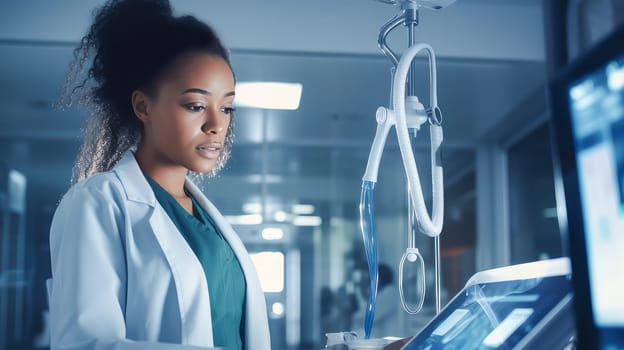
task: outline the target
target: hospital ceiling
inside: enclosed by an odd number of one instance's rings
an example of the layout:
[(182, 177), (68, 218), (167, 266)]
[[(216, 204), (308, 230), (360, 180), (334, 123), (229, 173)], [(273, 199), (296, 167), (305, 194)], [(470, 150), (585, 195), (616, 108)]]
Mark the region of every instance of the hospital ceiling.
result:
[[(322, 177), (330, 176), (305, 165), (313, 161), (317, 164), (330, 163), (339, 166), (350, 158), (365, 158), (374, 133), (374, 112), (378, 106), (388, 104), (390, 80), (389, 73), (390, 63), (378, 50), (376, 44), (379, 28), (395, 14), (395, 8), (372, 0), (320, 0), (308, 1), (272, 0), (259, 1), (251, 0), (173, 0), (173, 5), (178, 13), (192, 13), (214, 25), (232, 52), (232, 63), (239, 81), (256, 80), (298, 82), (304, 84), (301, 105), (298, 111), (279, 111), (240, 108), (237, 114), (237, 147), (230, 168), (233, 175), (272, 171), (278, 175)], [(461, 0), (443, 11), (422, 11), (416, 39), (431, 43), (438, 56), (439, 103), (444, 114), (445, 144), (449, 158), (462, 159), (464, 152), (474, 149), (482, 136), (488, 132), (526, 97), (542, 85), (545, 77), (541, 0)], [(38, 187), (57, 186), (66, 182), (85, 115), (81, 110), (55, 111), (49, 105), (58, 96), (73, 49), (88, 26), (91, 9), (101, 2), (93, 0), (54, 1), (12, 0), (0, 3), (0, 145), (0, 155), (17, 164)], [(398, 51), (405, 47), (405, 30), (400, 28), (390, 36), (390, 45)], [(259, 162), (263, 148), (285, 152), (281, 158)], [(427, 100), (427, 81), (425, 77), (419, 86), (421, 98)], [(417, 147), (427, 163), (425, 137)], [(417, 69), (426, 77), (426, 60), (418, 60)], [(346, 172), (357, 181), (363, 168)], [(458, 159), (456, 168), (467, 166)]]

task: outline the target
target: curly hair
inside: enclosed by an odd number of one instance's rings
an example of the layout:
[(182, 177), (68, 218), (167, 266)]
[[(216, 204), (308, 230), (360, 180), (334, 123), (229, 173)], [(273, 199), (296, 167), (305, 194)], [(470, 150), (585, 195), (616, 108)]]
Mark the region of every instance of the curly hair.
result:
[[(62, 108), (72, 106), (76, 101), (90, 110), (90, 116), (83, 131), (83, 141), (72, 174), (73, 184), (97, 172), (106, 171), (113, 167), (128, 149), (136, 148), (141, 138), (142, 125), (134, 113), (131, 100), (132, 91), (139, 89), (152, 94), (155, 90), (155, 84), (160, 75), (176, 58), (189, 51), (199, 51), (216, 55), (224, 59), (231, 67), (227, 51), (211, 28), (191, 15), (175, 17), (168, 0), (109, 0), (106, 4), (94, 11), (94, 20), (88, 32), (74, 51), (74, 55), (59, 104)], [(224, 146), (215, 166), (208, 175), (214, 176), (222, 169), (230, 155), (233, 141), (233, 118), (228, 128)], [(197, 181), (198, 174), (192, 174)]]

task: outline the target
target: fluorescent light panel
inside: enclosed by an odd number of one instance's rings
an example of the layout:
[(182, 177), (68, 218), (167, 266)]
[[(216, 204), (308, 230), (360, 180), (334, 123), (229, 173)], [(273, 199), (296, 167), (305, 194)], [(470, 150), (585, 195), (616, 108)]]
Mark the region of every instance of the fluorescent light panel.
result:
[(248, 203), (243, 204), (242, 208), (243, 212), (250, 214), (257, 214), (261, 213), (262, 209), (262, 204), (250, 202)]
[(262, 223), (263, 219), (261, 215), (257, 214), (248, 214), (246, 215), (235, 215), (225, 216), (226, 219), (230, 224), (235, 225), (257, 225)]
[(296, 226), (320, 226), (322, 223), (322, 218), (318, 216), (298, 216), (293, 219), (293, 224)]
[(279, 240), (283, 238), (284, 234), (283, 230), (280, 228), (267, 227), (269, 228), (264, 228), (261, 233), (263, 239), (268, 240)]
[(314, 205), (308, 204), (296, 204), (292, 206), (292, 211), (294, 214), (301, 215), (309, 215), (314, 213), (315, 209)]
[(289, 110), (294, 110), (298, 109), (300, 102), (302, 90), (302, 84), (296, 83), (264, 82), (240, 82), (236, 84), (236, 97), (234, 103), (236, 106), (268, 109)]

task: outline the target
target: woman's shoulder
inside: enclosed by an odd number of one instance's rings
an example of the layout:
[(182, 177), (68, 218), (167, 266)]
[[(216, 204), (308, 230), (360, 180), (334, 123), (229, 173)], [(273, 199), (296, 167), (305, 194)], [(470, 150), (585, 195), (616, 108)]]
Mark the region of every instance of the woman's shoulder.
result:
[(95, 232), (97, 226), (108, 225), (112, 227), (118, 226), (126, 212), (125, 208), (123, 191), (119, 180), (112, 171), (95, 174), (75, 184), (64, 194), (55, 211), (50, 230), (50, 239), (57, 239), (61, 233), (78, 229), (83, 229), (87, 226), (91, 227), (89, 232)]
[(73, 185), (63, 197), (61, 203), (69, 201), (84, 201), (84, 204), (88, 204), (90, 198), (106, 198), (112, 201), (118, 201), (122, 199), (123, 189), (122, 184), (117, 175), (112, 171), (107, 171), (94, 174), (85, 179), (84, 179)]
[(122, 185), (120, 180), (116, 173), (112, 170), (108, 170), (110, 171), (96, 173), (80, 181), (72, 186), (71, 190), (81, 191), (86, 190), (98, 190), (103, 191), (107, 190), (120, 189)]

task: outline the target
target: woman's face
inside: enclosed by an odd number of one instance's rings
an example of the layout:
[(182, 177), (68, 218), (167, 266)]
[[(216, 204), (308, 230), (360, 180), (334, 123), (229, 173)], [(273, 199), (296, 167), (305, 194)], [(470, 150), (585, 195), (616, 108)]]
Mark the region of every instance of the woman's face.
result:
[(155, 96), (146, 97), (146, 116), (140, 117), (144, 126), (144, 134), (140, 147), (146, 147), (153, 165), (177, 167), (181, 166), (189, 170), (202, 173), (209, 172), (215, 165), (223, 147), (231, 117), (235, 86), (233, 74), (227, 62), (221, 57), (206, 53), (197, 52), (185, 54), (177, 59), (166, 71), (157, 83)]

